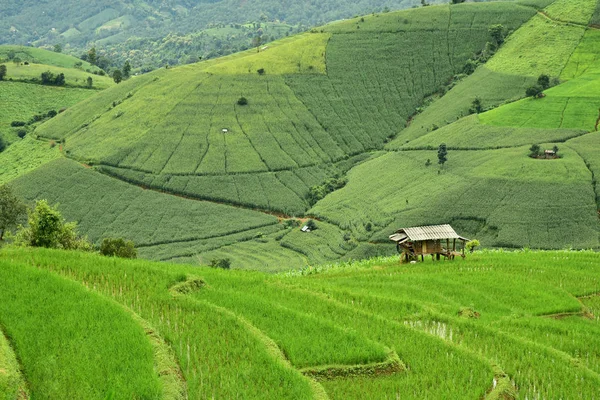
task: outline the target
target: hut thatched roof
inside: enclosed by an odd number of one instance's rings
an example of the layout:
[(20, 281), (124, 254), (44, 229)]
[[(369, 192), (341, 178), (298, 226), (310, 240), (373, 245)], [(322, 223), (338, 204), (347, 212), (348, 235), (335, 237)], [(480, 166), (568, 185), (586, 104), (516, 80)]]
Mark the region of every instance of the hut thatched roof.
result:
[(414, 241), (436, 240), (449, 239), (455, 239), (468, 240), (458, 235), (450, 225), (445, 224), (443, 225), (425, 226), (417, 227), (403, 228), (399, 230), (394, 234), (389, 236), (390, 240), (401, 243), (407, 240)]

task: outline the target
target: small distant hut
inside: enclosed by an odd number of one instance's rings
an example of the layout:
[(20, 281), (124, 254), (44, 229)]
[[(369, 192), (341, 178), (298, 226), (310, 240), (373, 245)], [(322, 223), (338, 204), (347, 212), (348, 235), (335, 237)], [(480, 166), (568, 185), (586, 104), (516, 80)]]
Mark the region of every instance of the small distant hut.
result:
[[(435, 259), (439, 260), (441, 256), (451, 259), (458, 255), (465, 258), (465, 245), (468, 239), (458, 235), (450, 225), (447, 224), (443, 225), (427, 226), (404, 228), (400, 229), (388, 237), (396, 243), (398, 252), (401, 253), (401, 258), (405, 261), (417, 260), (420, 255), (423, 262), (425, 255), (431, 255)], [(457, 244), (460, 249), (457, 249)]]
[(548, 150), (548, 149), (544, 151), (544, 154), (545, 158), (549, 159), (552, 158), (556, 158), (556, 152), (553, 150)]

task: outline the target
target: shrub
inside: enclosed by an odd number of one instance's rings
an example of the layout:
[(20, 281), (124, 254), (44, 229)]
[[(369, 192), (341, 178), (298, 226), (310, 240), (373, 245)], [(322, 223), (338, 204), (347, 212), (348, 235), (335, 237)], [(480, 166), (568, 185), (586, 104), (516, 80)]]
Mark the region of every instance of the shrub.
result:
[(228, 258), (215, 258), (211, 260), (210, 265), (210, 266), (214, 268), (229, 269), (231, 268), (231, 260)]
[(23, 129), (19, 129), (17, 132), (17, 136), (22, 139), (26, 136), (27, 132), (27, 130)]
[(12, 121), (11, 124), (12, 127), (21, 127), (26, 125), (26, 122), (22, 121)]
[(47, 112), (46, 117), (51, 118), (55, 117), (58, 114), (57, 111), (53, 110), (51, 110)]
[(550, 78), (548, 75), (544, 74), (543, 74), (538, 77), (537, 83), (543, 90), (547, 89), (551, 86), (550, 82)]
[(543, 87), (538, 84), (531, 86), (526, 89), (526, 96), (529, 97), (539, 98), (541, 95), (543, 91)]
[(238, 105), (243, 106), (248, 104), (248, 100), (244, 97), (243, 96), (239, 98), (237, 102)]
[(472, 240), (467, 242), (465, 246), (466, 250), (467, 250), (471, 253), (473, 253), (475, 249), (475, 247), (480, 246), (480, 242), (476, 239), (474, 239)]
[(100, 246), (100, 254), (107, 256), (113, 256), (123, 258), (130, 258), (132, 259), (137, 258), (137, 251), (135, 248), (134, 242), (129, 240), (125, 240), (122, 238), (104, 238)]
[(533, 144), (530, 148), (529, 150), (530, 152), (529, 156), (534, 158), (539, 156), (541, 150), (539, 145), (537, 144)]
[(260, 75), (264, 75), (265, 73), (265, 69), (263, 68), (261, 68), (257, 70), (257, 73)]
[(307, 228), (312, 231), (317, 229), (317, 227), (316, 223), (313, 219), (309, 219), (306, 224)]
[(49, 205), (46, 200), (38, 200), (33, 210), (28, 211), (28, 227), (20, 226), (15, 237), (15, 244), (25, 246), (52, 248), (56, 248), (70, 250), (79, 250), (90, 251), (93, 247), (86, 237), (78, 237), (77, 232), (77, 222), (66, 223), (60, 213), (56, 208)]
[(4, 139), (0, 136), (0, 153), (3, 152), (6, 148), (7, 147), (5, 141), (4, 143)]

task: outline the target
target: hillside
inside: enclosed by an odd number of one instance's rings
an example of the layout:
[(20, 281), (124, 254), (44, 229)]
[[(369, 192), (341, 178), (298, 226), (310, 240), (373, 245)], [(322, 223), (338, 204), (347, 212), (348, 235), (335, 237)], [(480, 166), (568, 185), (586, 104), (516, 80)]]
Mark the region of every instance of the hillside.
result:
[[(394, 252), (386, 236), (402, 226), (450, 223), (464, 236), (479, 239), (487, 247), (596, 248), (600, 245), (594, 174), (599, 167), (595, 154), (594, 116), (579, 118), (582, 107), (572, 114), (574, 123), (553, 125), (550, 112), (541, 111), (545, 122), (515, 123), (517, 106), (529, 113), (528, 104), (553, 107), (554, 102), (594, 96), (594, 62), (595, 30), (586, 28), (597, 8), (596, 0), (581, 0), (576, 14), (567, 0), (540, 0), (509, 3), (473, 3), (427, 7), (354, 18), (275, 42), (263, 48), (178, 68), (163, 69), (137, 77), (85, 100), (35, 129), (41, 140), (60, 142), (60, 155), (69, 159), (47, 162), (56, 158), (42, 153), (43, 142), (29, 159), (32, 166), (44, 165), (30, 174), (1, 172), (0, 181), (11, 181), (25, 199), (45, 198), (60, 205), (67, 218), (79, 221), (83, 232), (96, 242), (109, 235), (134, 239), (144, 258), (202, 264), (214, 258), (230, 257), (234, 268), (276, 271), (313, 264)], [(464, 67), (491, 45), (490, 27), (500, 23), (507, 38), (498, 51), (468, 75)], [(546, 91), (546, 98), (519, 100), (540, 74), (549, 74), (558, 85)], [(530, 144), (560, 148), (560, 160), (538, 160), (527, 157)], [(448, 163), (438, 169), (436, 149), (443, 141), (449, 146)], [(317, 219), (317, 229), (307, 234), (298, 229), (308, 216)], [(477, 97), (489, 111), (469, 116), (468, 108)], [(169, 210), (190, 211), (183, 228), (170, 223), (182, 217)], [(110, 193), (131, 193), (112, 203)], [(153, 201), (136, 200), (148, 191)], [(208, 220), (216, 203), (221, 210)]]
[[(3, 105), (0, 111), (0, 139), (3, 143), (0, 168), (0, 183), (5, 183), (27, 171), (34, 169), (41, 164), (59, 156), (58, 149), (48, 143), (43, 145), (32, 138), (32, 133), (39, 124), (50, 118), (53, 113), (58, 113), (93, 95), (99, 90), (114, 86), (112, 78), (97, 75), (98, 68), (73, 57), (35, 48), (19, 46), (0, 46), (0, 65), (6, 66), (6, 75), (0, 83), (0, 95), (3, 101)], [(64, 74), (65, 80), (64, 86), (41, 85), (41, 74), (48, 71), (54, 75)], [(92, 78), (92, 88), (88, 84), (88, 78)]]
[(500, 399), (537, 398), (591, 399), (600, 395), (599, 320), (600, 261), (597, 253), (565, 251), (543, 252), (524, 251), (475, 253), (463, 261), (400, 265), (396, 257), (307, 269), (282, 275), (220, 270), (203, 267), (125, 260), (83, 253), (41, 249), (0, 249), (0, 393), (11, 399), (28, 391), (32, 398), (104, 398), (106, 392), (114, 399), (146, 398), (165, 399), (243, 398), (248, 399), (362, 399), (367, 392), (370, 398)]

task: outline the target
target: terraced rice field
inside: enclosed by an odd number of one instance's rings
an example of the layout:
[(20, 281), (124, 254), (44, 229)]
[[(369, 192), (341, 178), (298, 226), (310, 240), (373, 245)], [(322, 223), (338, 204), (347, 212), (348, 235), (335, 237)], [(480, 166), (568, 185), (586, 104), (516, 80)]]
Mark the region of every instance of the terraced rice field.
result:
[[(600, 359), (597, 353), (599, 273), (598, 255), (593, 252), (554, 251), (481, 252), (468, 256), (466, 260), (400, 265), (395, 257), (301, 269), (279, 275), (112, 259), (84, 253), (6, 248), (1, 251), (0, 273), (8, 278), (0, 283), (4, 297), (0, 311), (0, 322), (19, 361), (32, 396), (42, 393), (48, 398), (64, 398), (84, 388), (85, 373), (104, 368), (102, 386), (116, 398), (130, 398), (119, 385), (124, 381), (133, 388), (140, 379), (150, 379), (143, 389), (155, 388), (144, 398), (312, 398), (323, 399), (384, 398), (545, 398), (590, 399), (600, 395)], [(61, 310), (47, 329), (68, 329), (72, 334), (52, 336), (52, 330), (39, 331), (40, 336), (56, 338), (37, 352), (35, 341), (18, 333), (48, 309)], [(156, 370), (151, 371), (160, 354), (171, 354), (184, 381), (157, 382)], [(127, 330), (128, 350), (143, 349), (145, 355), (129, 360), (132, 368), (110, 370), (125, 339), (111, 339)], [(64, 360), (83, 368), (75, 374), (59, 374), (51, 380), (35, 378)], [(99, 328), (87, 339), (79, 338), (87, 323), (108, 327), (119, 314), (121, 330)], [(150, 326), (165, 350), (153, 352), (141, 326)], [(89, 345), (107, 342), (91, 367), (85, 354)], [(14, 289), (26, 294), (35, 289), (36, 295), (25, 302), (9, 295)], [(82, 352), (62, 351), (57, 359), (55, 351), (84, 343)], [(99, 306), (95, 315), (113, 317), (88, 320), (86, 310)], [(14, 318), (27, 310), (34, 310), (25, 318)], [(39, 363), (33, 355), (55, 361)], [(134, 372), (135, 378), (121, 380)], [(67, 298), (70, 306), (60, 305)]]

